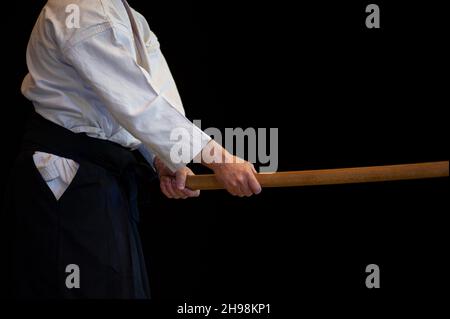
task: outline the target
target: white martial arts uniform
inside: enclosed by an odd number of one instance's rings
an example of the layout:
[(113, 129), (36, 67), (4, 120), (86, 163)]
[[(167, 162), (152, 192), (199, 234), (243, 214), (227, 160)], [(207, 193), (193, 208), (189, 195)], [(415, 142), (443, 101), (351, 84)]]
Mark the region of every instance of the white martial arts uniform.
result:
[[(151, 163), (155, 154), (173, 171), (186, 164), (173, 162), (170, 156), (171, 150), (175, 144), (186, 143), (179, 148), (191, 150), (188, 159), (194, 158), (211, 139), (186, 118), (179, 94), (165, 59), (160, 50), (158, 39), (150, 29), (144, 17), (134, 10), (123, 0), (49, 0), (34, 27), (27, 50), (27, 62), (29, 73), (23, 81), (22, 92), (33, 104), (37, 113), (51, 121), (77, 133), (83, 132), (92, 137), (109, 140), (131, 149), (139, 149)], [(34, 157), (36, 165), (47, 182), (61, 181), (60, 189), (54, 192), (57, 199), (76, 172), (77, 163), (45, 153), (36, 153)], [(187, 133), (189, 138), (170, 138), (175, 129)]]

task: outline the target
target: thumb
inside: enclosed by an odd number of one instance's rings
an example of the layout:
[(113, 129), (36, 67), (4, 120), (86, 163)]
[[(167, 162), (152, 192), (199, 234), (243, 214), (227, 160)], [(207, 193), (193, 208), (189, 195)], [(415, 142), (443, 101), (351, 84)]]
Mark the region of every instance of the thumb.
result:
[(187, 175), (187, 170), (183, 169), (180, 169), (176, 171), (176, 184), (178, 189), (180, 190), (184, 190), (185, 188), (186, 179)]

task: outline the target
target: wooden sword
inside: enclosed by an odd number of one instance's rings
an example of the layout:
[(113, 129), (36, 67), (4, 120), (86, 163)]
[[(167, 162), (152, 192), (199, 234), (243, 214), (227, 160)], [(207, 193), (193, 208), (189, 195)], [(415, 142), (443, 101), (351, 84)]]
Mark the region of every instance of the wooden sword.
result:
[[(274, 173), (257, 173), (256, 177), (262, 187), (286, 187), (345, 184), (409, 180), (444, 177), (449, 177), (449, 161), (433, 162), (376, 166), (329, 169), (278, 172)], [(214, 174), (205, 174), (203, 175), (195, 175), (187, 177), (186, 186), (191, 189), (196, 190), (211, 190), (224, 189), (224, 187), (219, 183)]]

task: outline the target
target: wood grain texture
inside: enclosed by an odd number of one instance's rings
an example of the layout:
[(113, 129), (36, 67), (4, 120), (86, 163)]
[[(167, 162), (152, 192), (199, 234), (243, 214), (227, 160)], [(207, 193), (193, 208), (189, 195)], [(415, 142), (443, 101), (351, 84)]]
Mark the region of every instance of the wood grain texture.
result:
[[(324, 185), (347, 184), (377, 182), (420, 179), (444, 177), (449, 177), (449, 161), (443, 161), (439, 162), (432, 162), (407, 164), (347, 168), (295, 171), (291, 171), (272, 173), (263, 173), (255, 174), (262, 187), (296, 187), (301, 186)], [(208, 190), (223, 189), (223, 187), (217, 180), (214, 174), (188, 176), (186, 186), (191, 189)]]

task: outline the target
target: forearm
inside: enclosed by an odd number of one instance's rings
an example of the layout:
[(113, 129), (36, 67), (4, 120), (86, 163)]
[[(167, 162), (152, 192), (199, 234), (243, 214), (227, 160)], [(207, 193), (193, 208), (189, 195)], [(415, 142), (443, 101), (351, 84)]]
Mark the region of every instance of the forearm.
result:
[(214, 170), (220, 166), (225, 163), (235, 163), (239, 160), (225, 149), (212, 139), (202, 150), (195, 159), (197, 162), (201, 162), (202, 165), (212, 170)]

